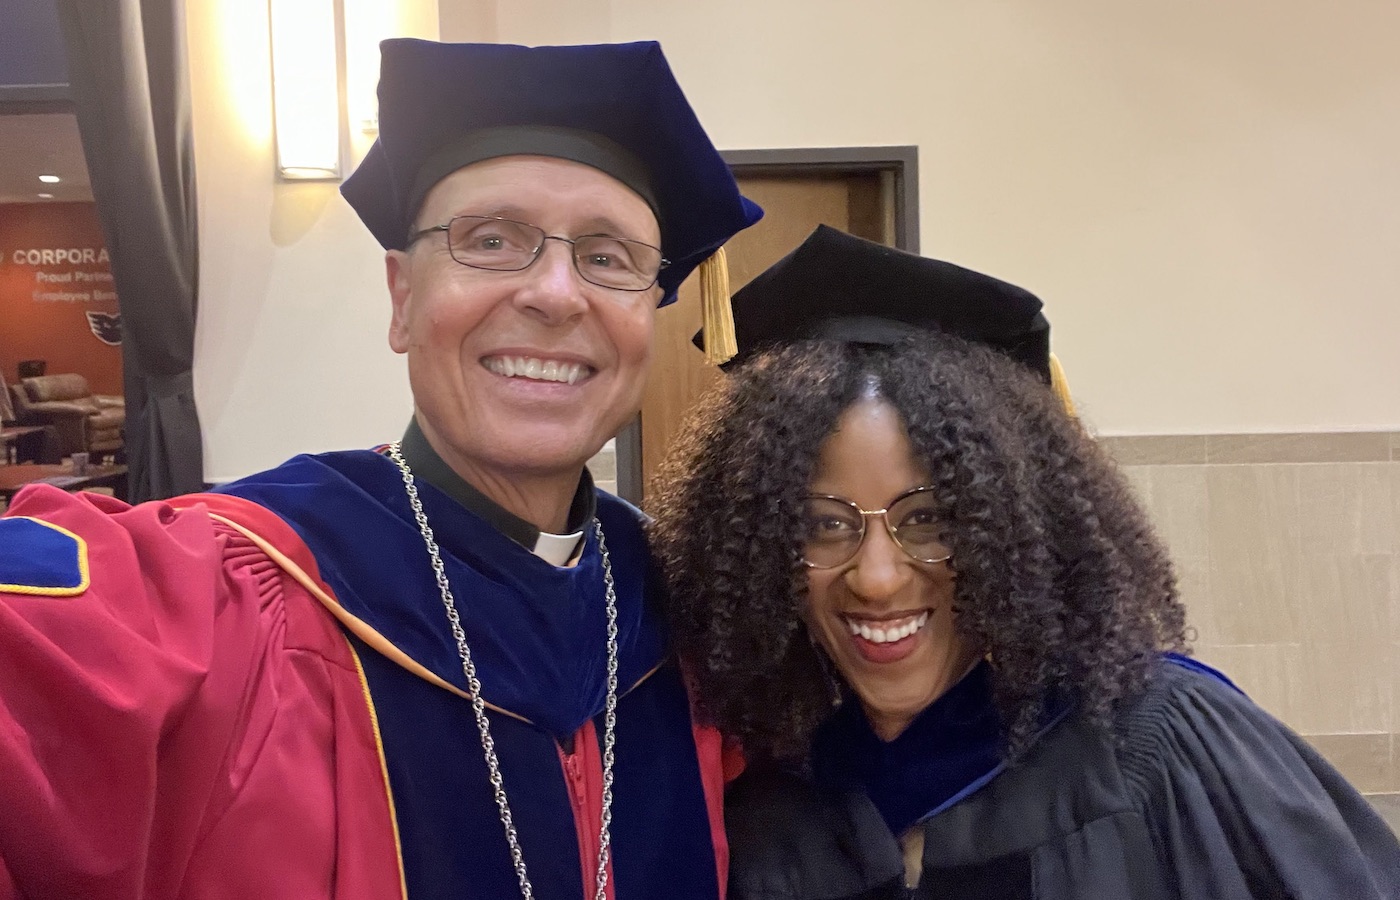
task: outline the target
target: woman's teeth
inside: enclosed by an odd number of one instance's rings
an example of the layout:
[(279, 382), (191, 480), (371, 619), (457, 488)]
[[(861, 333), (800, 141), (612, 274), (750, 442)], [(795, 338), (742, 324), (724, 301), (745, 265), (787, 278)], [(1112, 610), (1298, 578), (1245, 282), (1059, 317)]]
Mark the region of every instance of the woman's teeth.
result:
[(845, 619), (851, 634), (877, 644), (891, 643), (911, 636), (927, 623), (930, 613), (926, 611), (916, 616), (908, 619), (885, 623), (879, 626), (872, 626), (869, 622)]
[(529, 357), (489, 357), (484, 362), (486, 368), (496, 374), (508, 377), (521, 377), (529, 379), (574, 384), (586, 373), (586, 367), (581, 363), (562, 363), (551, 360), (547, 361)]

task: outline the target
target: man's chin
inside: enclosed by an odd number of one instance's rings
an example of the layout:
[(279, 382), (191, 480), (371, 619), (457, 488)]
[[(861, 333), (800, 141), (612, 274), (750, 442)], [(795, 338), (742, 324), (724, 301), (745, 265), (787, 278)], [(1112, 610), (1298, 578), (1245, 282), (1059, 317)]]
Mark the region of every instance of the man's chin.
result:
[(433, 428), (448, 446), (440, 449), (449, 464), (459, 462), (467, 467), (483, 470), (499, 477), (536, 479), (567, 476), (577, 477), (582, 468), (600, 451), (612, 435), (602, 433), (595, 422), (543, 421), (520, 415), (502, 416), (460, 418), (448, 428)]
[(605, 442), (594, 439), (581, 439), (576, 436), (545, 433), (537, 435), (520, 434), (509, 440), (501, 440), (492, 445), (488, 457), (480, 461), (504, 475), (527, 478), (576, 477), (590, 460), (601, 450)]

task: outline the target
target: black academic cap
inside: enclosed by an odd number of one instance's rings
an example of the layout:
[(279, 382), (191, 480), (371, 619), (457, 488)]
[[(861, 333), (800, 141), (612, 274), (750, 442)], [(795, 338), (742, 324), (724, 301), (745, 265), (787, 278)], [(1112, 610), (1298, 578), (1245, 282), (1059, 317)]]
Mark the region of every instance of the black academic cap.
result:
[(451, 44), (412, 39), (390, 39), (381, 43), (379, 135), (363, 162), (341, 187), (344, 196), (385, 249), (402, 249), (423, 197), (439, 179), (468, 164), (505, 155), (548, 155), (583, 162), (616, 177), (648, 201), (660, 221), (663, 254), (670, 262), (658, 279), (665, 292), (662, 304), (672, 302), (683, 279), (736, 233), (760, 220), (763, 210), (740, 194), (731, 172), (701, 126), (656, 42), (535, 48), (497, 44)]
[(1051, 381), (1048, 322), (1041, 312), (1042, 302), (1027, 290), (956, 265), (904, 252), (821, 225), (799, 247), (756, 277), (732, 298), (738, 355), (725, 366), (738, 364), (767, 346), (800, 339), (829, 338), (867, 344), (892, 344), (926, 329), (938, 329), (991, 346), (1033, 369), (1048, 385)]

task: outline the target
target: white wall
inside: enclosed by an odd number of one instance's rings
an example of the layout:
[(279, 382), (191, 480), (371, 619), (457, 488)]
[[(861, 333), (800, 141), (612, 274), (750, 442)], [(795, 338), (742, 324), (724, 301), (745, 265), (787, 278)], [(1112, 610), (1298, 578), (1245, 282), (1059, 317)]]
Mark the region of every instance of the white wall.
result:
[[(205, 477), (216, 483), (270, 466), (297, 452), (365, 446), (397, 437), (412, 410), (405, 367), (386, 345), (389, 306), (380, 248), (338, 194), (338, 184), (278, 183), (274, 177), (267, 4), (240, 0), (208, 0), (187, 5), (200, 224), (200, 309), (195, 352), (195, 386), (205, 439)], [(378, 38), (394, 35), (437, 37), (437, 0), (346, 0), (348, 86), (352, 122), (372, 114)], [(352, 134), (356, 160), (372, 139), (357, 131)]]
[(722, 148), (916, 144), (920, 152), (922, 251), (1020, 282), (1046, 299), (1058, 349), (1087, 417), (1108, 435), (1400, 428), (1400, 148), (1400, 5), (1388, 0), (1181, 0), (1171, 3), (908, 0), (711, 0), (508, 0), (475, 19), (475, 33), (459, 34), (445, 11), (442, 38), (538, 43), (659, 38), (706, 126)]

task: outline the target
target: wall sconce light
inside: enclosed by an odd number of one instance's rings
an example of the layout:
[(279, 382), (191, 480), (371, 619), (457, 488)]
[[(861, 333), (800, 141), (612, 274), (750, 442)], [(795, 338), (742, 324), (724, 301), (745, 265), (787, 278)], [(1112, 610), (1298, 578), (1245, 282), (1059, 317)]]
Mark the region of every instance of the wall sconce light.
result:
[(345, 139), (344, 112), (344, 36), (342, 0), (269, 0), (269, 15), (277, 175), (286, 180), (341, 180)]

